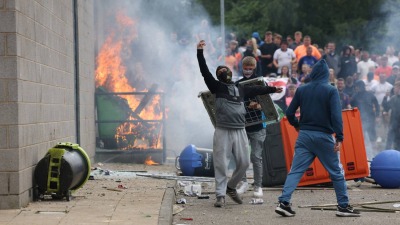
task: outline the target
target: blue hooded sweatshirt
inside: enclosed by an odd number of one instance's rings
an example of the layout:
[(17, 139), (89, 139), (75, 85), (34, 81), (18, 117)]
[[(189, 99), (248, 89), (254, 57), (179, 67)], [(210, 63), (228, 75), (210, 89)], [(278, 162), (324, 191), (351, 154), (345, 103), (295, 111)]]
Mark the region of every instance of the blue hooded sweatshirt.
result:
[[(310, 75), (311, 81), (304, 85), (299, 87), (296, 92), (291, 103), (286, 111), (286, 115), (290, 124), (296, 128), (303, 130), (319, 131), (331, 134), (336, 133), (336, 140), (340, 142), (343, 141), (343, 125), (340, 98), (336, 88), (329, 84), (329, 70), (325, 60), (320, 60), (314, 65)], [(300, 108), (300, 121), (295, 117), (295, 113), (299, 106)]]

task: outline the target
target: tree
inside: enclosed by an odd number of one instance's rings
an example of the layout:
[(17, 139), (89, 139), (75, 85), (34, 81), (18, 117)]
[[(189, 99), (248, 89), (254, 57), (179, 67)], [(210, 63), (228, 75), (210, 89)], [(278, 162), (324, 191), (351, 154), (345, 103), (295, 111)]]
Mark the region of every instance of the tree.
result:
[[(291, 35), (298, 30), (312, 37), (313, 42), (323, 46), (329, 41), (335, 41), (338, 47), (350, 44), (356, 47), (367, 49), (371, 51), (382, 51), (386, 45), (391, 44), (400, 47), (399, 30), (394, 28), (400, 23), (400, 0), (326, 0), (322, 1), (318, 0), (253, 0), (249, 1), (243, 0), (225, 0), (225, 25), (227, 29), (235, 32), (240, 36), (242, 35), (249, 39), (252, 32), (257, 31), (262, 34), (267, 30), (279, 33), (284, 36), (289, 34)], [(212, 0), (195, 0), (199, 3), (206, 9), (215, 25), (219, 25), (220, 17), (220, 1)]]

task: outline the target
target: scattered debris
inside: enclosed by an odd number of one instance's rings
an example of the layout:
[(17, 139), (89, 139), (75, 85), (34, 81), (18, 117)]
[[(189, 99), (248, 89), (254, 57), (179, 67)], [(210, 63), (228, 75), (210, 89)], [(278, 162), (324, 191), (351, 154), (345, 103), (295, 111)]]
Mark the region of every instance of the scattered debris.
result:
[(200, 184), (193, 184), (185, 186), (184, 190), (184, 194), (187, 196), (197, 196), (201, 195), (201, 193), (202, 189)]
[[(391, 201), (380, 201), (368, 202), (352, 203), (352, 206), (359, 206), (366, 205), (379, 204), (392, 203), (396, 203), (400, 202), (400, 200), (395, 200)], [(313, 205), (307, 205), (297, 206), (300, 208), (307, 208), (318, 207), (322, 207), (337, 206), (337, 203), (333, 203), (331, 204)]]
[[(397, 201), (383, 201), (365, 202), (353, 203), (352, 206), (358, 210), (364, 212), (376, 212), (391, 213), (395, 213), (400, 211), (400, 209), (392, 209), (380, 207), (372, 206), (367, 206), (369, 205), (373, 205), (391, 203), (396, 203), (400, 202), (399, 200), (395, 200)], [(337, 210), (336, 207), (337, 204), (323, 204), (321, 205), (307, 205), (299, 206), (299, 208), (311, 208), (311, 210)], [(399, 206), (400, 208), (400, 204), (398, 204)]]
[(190, 181), (178, 181), (178, 185), (181, 187), (184, 187), (192, 184), (192, 182)]
[[(370, 208), (354, 208), (358, 210), (358, 211), (365, 212), (375, 212), (392, 213), (396, 213), (396, 210), (387, 209), (381, 208), (377, 209), (379, 208), (368, 209)], [(320, 210), (335, 211), (338, 209), (335, 207), (312, 207), (311, 210)]]
[(113, 191), (122, 192), (122, 190), (120, 189), (112, 188), (108, 188), (105, 190)]
[(62, 210), (64, 211), (37, 211), (34, 213), (39, 214), (66, 214), (70, 211), (66, 210)]
[[(334, 188), (330, 187), (298, 187), (294, 190), (312, 190), (310, 191), (315, 190), (334, 190)], [(264, 189), (262, 190), (273, 191), (279, 191), (283, 190), (283, 187), (265, 187), (261, 189)]]
[(138, 173), (135, 175), (140, 176), (150, 177), (153, 178), (162, 179), (179, 180), (191, 181), (202, 182), (214, 182), (215, 180), (215, 178), (205, 177), (201, 177), (185, 176), (167, 175), (162, 175), (148, 174)]
[(198, 199), (209, 199), (209, 196), (207, 195), (200, 195), (199, 194)]
[(182, 207), (184, 206), (176, 205), (177, 204), (173, 205), (173, 210), (172, 214), (175, 215), (181, 212), (186, 208)]
[(263, 199), (259, 198), (252, 198), (250, 202), (248, 203), (253, 204), (263, 204), (264, 203)]
[(400, 211), (400, 209), (391, 209), (380, 207), (373, 206), (375, 207), (365, 205), (361, 205), (361, 207), (368, 209), (374, 210), (378, 210), (392, 212), (392, 211), (396, 212)]
[(121, 184), (117, 186), (119, 187), (117, 188), (123, 189), (127, 189), (127, 187), (126, 187)]
[(180, 198), (176, 200), (176, 203), (179, 204), (186, 204), (186, 199), (184, 198)]
[(193, 218), (182, 218), (179, 220), (192, 221), (193, 221)]

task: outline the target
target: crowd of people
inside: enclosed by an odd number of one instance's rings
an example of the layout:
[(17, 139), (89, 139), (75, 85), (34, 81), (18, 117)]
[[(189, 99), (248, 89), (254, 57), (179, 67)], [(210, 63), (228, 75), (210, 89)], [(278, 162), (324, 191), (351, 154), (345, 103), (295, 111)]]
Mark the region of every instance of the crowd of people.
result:
[(310, 81), (309, 75), (314, 64), (321, 59), (325, 59), (330, 71), (329, 83), (338, 89), (343, 109), (349, 109), (356, 107), (360, 110), (363, 128), (367, 146), (367, 156), (370, 160), (381, 151), (387, 149), (400, 149), (400, 115), (396, 107), (400, 107), (399, 102), (391, 103), (395, 104), (391, 109), (388, 105), (389, 100), (399, 94), (395, 87), (400, 86), (400, 50), (396, 57), (396, 49), (392, 46), (388, 46), (385, 53), (381, 55), (371, 54), (365, 49), (357, 49), (350, 45), (344, 46), (341, 51), (337, 50), (335, 42), (331, 41), (322, 46), (313, 43), (310, 35), (303, 36), (302, 31), (295, 31), (293, 38), (289, 34), (285, 39), (279, 34), (267, 30), (263, 40), (258, 32), (254, 32), (250, 38), (238, 40), (234, 33), (228, 33), (225, 39), (226, 47), (224, 57), (219, 50), (222, 42), (220, 38), (204, 53), (206, 57), (219, 59), (212, 63), (228, 65), (233, 74), (233, 80), (238, 80), (242, 77), (241, 58), (252, 55), (257, 61), (257, 68), (256, 75), (266, 77), (288, 77), (287, 90), (292, 90), (292, 92), (287, 91), (285, 97), (275, 103), (285, 111), (296, 88)]
[[(337, 216), (360, 216), (360, 212), (350, 206), (343, 169), (340, 165), (339, 153), (343, 139), (343, 124), (341, 110), (357, 107), (360, 111), (364, 135), (372, 147), (366, 154), (370, 161), (379, 150), (378, 143), (385, 143), (385, 149), (400, 149), (400, 54), (394, 57), (395, 49), (391, 46), (387, 47), (385, 54), (370, 56), (368, 51), (356, 49), (352, 46), (345, 46), (340, 53), (336, 53), (336, 44), (330, 41), (322, 48), (311, 42), (311, 36), (303, 36), (300, 31), (295, 32), (293, 40), (289, 34), (284, 41), (280, 35), (267, 30), (262, 40), (256, 31), (250, 39), (238, 42), (234, 34), (229, 34), (226, 39), (226, 46), (221, 45), (220, 37), (215, 45), (207, 34), (198, 35), (197, 56), (200, 71), (209, 90), (215, 95), (216, 101), (215, 107), (216, 121), (213, 143), (216, 190), (216, 198), (215, 207), (224, 207), (226, 195), (239, 204), (243, 203), (241, 195), (248, 187), (245, 173), (250, 161), (247, 150), (250, 143), (251, 149), (251, 161), (256, 169), (254, 171), (254, 197), (259, 198), (263, 196), (261, 188), (262, 165), (261, 153), (265, 132), (261, 124), (245, 127), (248, 116), (247, 108), (261, 110), (257, 102), (251, 102), (251, 98), (259, 94), (280, 93), (286, 88), (286, 93), (282, 98), (273, 100), (284, 110), (290, 124), (300, 133), (296, 142), (294, 158), (275, 212), (288, 218), (296, 214), (291, 208), (291, 197), (305, 171), (317, 156), (329, 173), (333, 183), (337, 200)], [(286, 87), (241, 86), (239, 82), (262, 76), (268, 78), (287, 78)], [(237, 164), (230, 180), (227, 174), (228, 164), (232, 156)], [(214, 77), (209, 68), (216, 68)], [(211, 59), (209, 65), (206, 64), (206, 58)], [(221, 54), (223, 49), (226, 54)], [(205, 48), (207, 42), (209, 47)]]
[[(215, 113), (216, 119), (213, 143), (213, 161), (215, 173), (215, 179), (216, 201), (213, 205), (218, 208), (225, 206), (225, 195), (229, 196), (236, 203), (243, 204), (243, 200), (239, 191), (247, 181), (245, 174), (250, 162), (247, 150), (250, 142), (251, 150), (251, 161), (254, 166), (254, 191), (253, 196), (259, 199), (263, 196), (261, 187), (262, 173), (262, 151), (266, 134), (261, 124), (244, 126), (250, 113), (247, 108), (258, 110), (261, 115), (259, 104), (251, 99), (258, 95), (273, 93), (279, 93), (283, 92), (283, 87), (276, 87), (256, 85), (240, 85), (240, 82), (254, 78), (257, 64), (256, 59), (251, 56), (244, 57), (241, 63), (242, 67), (243, 77), (236, 83), (232, 81), (232, 72), (230, 68), (224, 65), (219, 65), (216, 69), (216, 79), (211, 73), (204, 58), (205, 40), (200, 40), (197, 46), (197, 57), (200, 70), (206, 84), (211, 93), (215, 94)], [(314, 65), (310, 75), (310, 80), (309, 84), (299, 87), (298, 92), (294, 94), (287, 110), (286, 115), (291, 125), (300, 133), (296, 142), (295, 153), (290, 171), (286, 179), (282, 195), (278, 197), (279, 202), (275, 210), (276, 213), (285, 217), (292, 217), (296, 214), (291, 207), (291, 197), (302, 176), (316, 156), (328, 171), (332, 180), (338, 202), (336, 215), (343, 217), (355, 217), (360, 216), (360, 212), (356, 210), (349, 204), (349, 200), (343, 168), (340, 164), (339, 154), (343, 137), (343, 126), (341, 112), (341, 105), (338, 91), (329, 82), (330, 73), (325, 60), (320, 60)], [(229, 179), (227, 172), (229, 162), (232, 158), (237, 166)], [(299, 108), (302, 117), (299, 121), (296, 115)], [(318, 94), (312, 98), (316, 91)]]

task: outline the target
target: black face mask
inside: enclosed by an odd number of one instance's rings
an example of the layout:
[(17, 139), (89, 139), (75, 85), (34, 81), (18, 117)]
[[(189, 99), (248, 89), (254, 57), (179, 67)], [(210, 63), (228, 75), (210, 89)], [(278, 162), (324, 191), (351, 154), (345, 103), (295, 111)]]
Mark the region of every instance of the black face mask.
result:
[(222, 82), (227, 83), (231, 83), (232, 81), (232, 74), (231, 70), (227, 67), (223, 66), (219, 66), (217, 69), (217, 71), (218, 71), (222, 68), (226, 68), (226, 71), (222, 72), (218, 75), (218, 72), (217, 74), (217, 79)]
[(219, 81), (227, 83), (230, 83), (232, 80), (232, 75), (229, 70), (229, 72), (227, 71), (222, 72), (218, 77), (217, 77)]

